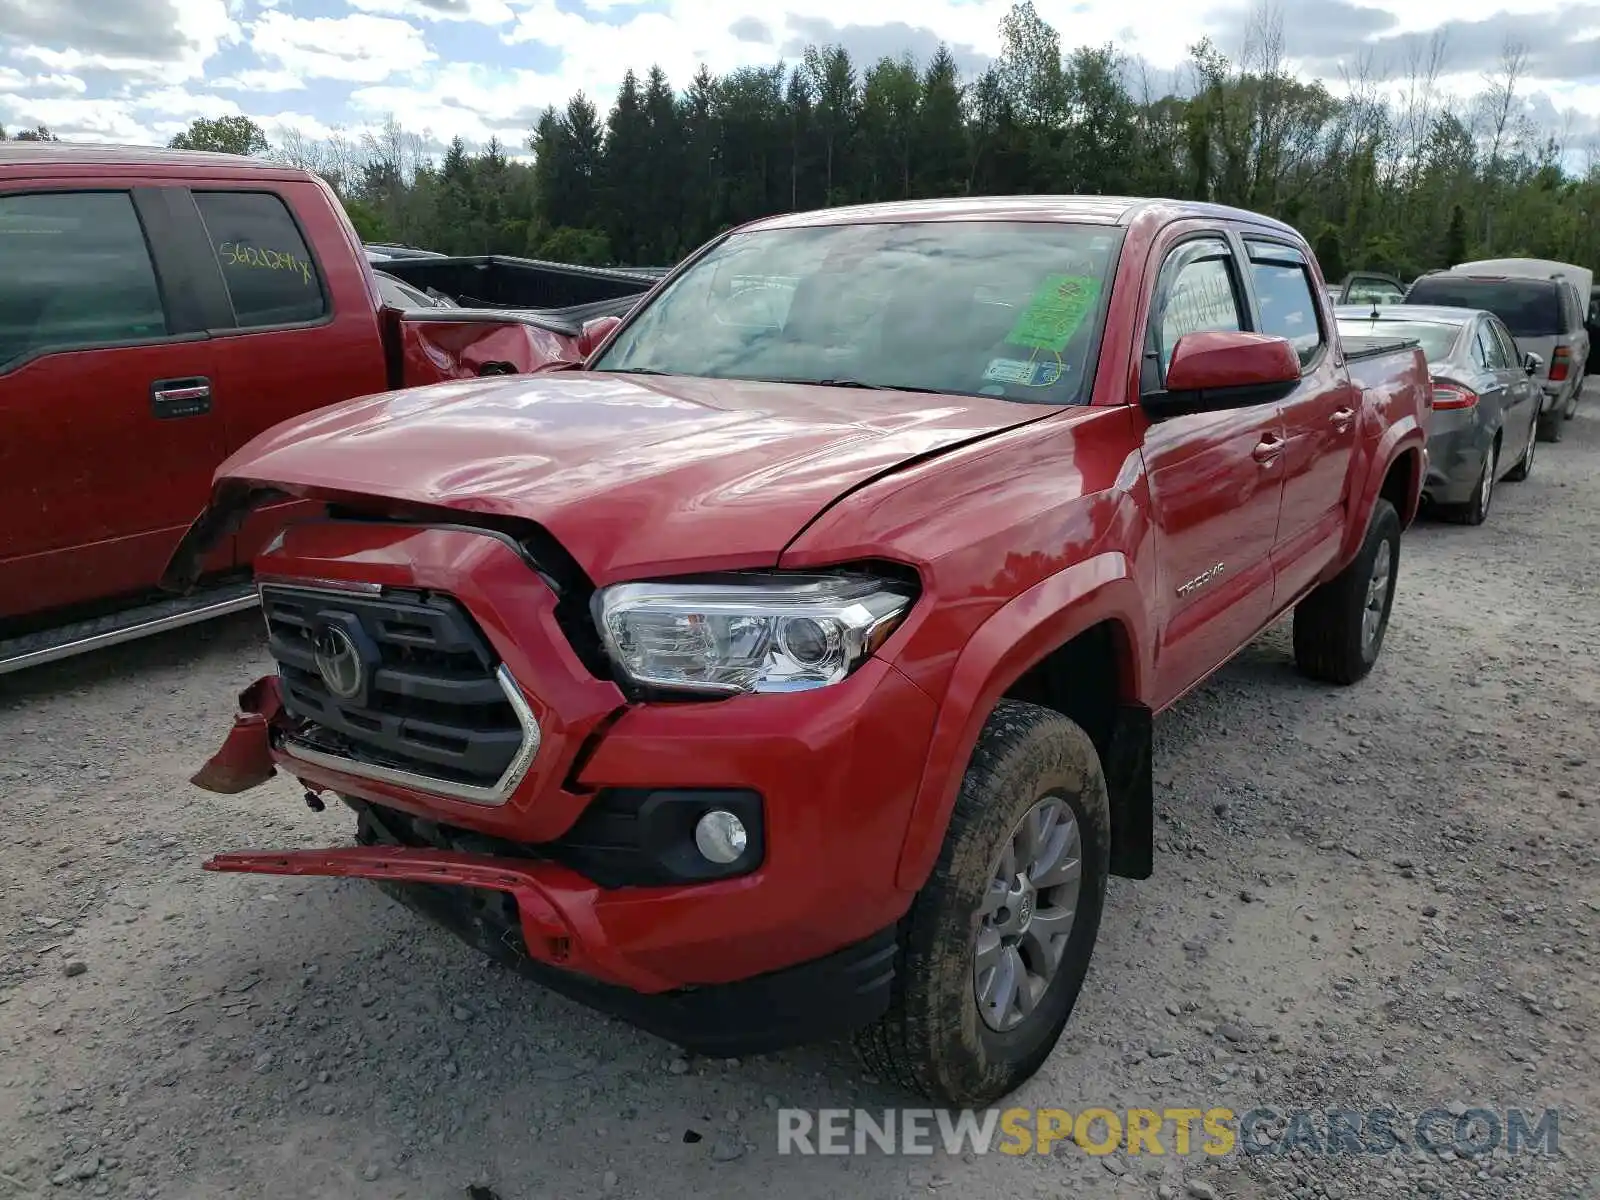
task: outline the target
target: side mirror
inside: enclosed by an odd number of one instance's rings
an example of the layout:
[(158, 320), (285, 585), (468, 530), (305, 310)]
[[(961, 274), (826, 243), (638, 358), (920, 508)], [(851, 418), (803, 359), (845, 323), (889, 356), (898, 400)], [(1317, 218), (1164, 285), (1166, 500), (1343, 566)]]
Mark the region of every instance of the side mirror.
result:
[(606, 316), (585, 321), (578, 338), (577, 347), (579, 354), (586, 360), (621, 322), (621, 318), (616, 316)]
[(1166, 390), (1145, 396), (1142, 404), (1156, 417), (1276, 402), (1292, 393), (1301, 381), (1301, 368), (1297, 352), (1286, 338), (1243, 331), (1209, 331), (1183, 335), (1174, 347), (1166, 378)]
[(1523, 362), (1523, 368), (1526, 375), (1531, 376), (1536, 375), (1544, 367), (1544, 360), (1538, 354), (1530, 352), (1524, 355)]

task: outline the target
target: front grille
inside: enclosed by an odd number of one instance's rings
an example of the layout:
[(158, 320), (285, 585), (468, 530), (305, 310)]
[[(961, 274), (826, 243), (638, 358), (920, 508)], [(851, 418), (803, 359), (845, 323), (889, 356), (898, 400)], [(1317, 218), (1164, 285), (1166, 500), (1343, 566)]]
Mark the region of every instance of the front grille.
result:
[[(481, 802), (498, 803), (537, 747), (537, 728), (489, 643), (457, 600), (433, 593), (390, 591), (375, 595), (267, 584), (260, 588), (271, 653), (278, 664), (284, 708), (298, 722), (290, 751), (311, 758), (336, 758), (355, 773), (410, 783), (413, 776), (434, 785), (434, 790)], [(333, 674), (340, 691), (331, 688), (322, 666), (341, 657), (358, 659), (361, 667), (351, 675)]]

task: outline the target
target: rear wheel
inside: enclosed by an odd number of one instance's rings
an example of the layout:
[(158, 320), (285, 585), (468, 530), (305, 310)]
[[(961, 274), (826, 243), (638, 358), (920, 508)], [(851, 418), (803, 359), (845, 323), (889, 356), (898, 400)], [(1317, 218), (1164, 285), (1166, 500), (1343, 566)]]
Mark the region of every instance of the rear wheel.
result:
[(1500, 443), (1498, 435), (1487, 451), (1471, 500), (1457, 512), (1460, 522), (1475, 526), (1483, 524), (1489, 515), (1498, 469)]
[(857, 1050), (867, 1068), (941, 1104), (979, 1108), (1011, 1092), (1036, 1073), (1059, 1040), (1082, 986), (1098, 931), (1108, 873), (1109, 809), (1103, 770), (1092, 742), (1077, 724), (1040, 706), (1002, 700), (983, 730), (962, 784), (940, 857), (905, 921), (891, 1007), (883, 1018), (857, 1035)]
[(1581, 379), (1573, 389), (1564, 407), (1563, 414), (1564, 419), (1570, 420), (1575, 416), (1582, 391), (1582, 382)]
[(1297, 667), (1310, 678), (1347, 685), (1365, 678), (1377, 660), (1387, 628), (1398, 571), (1401, 526), (1398, 514), (1389, 500), (1378, 499), (1361, 550), (1339, 575), (1316, 589), (1296, 606), (1293, 621), (1293, 643)]

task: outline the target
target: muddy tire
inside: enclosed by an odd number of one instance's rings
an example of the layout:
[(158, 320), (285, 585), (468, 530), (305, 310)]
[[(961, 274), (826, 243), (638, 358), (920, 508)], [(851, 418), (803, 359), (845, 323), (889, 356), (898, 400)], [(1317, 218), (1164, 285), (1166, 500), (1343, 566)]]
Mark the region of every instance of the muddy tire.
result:
[[(856, 1036), (857, 1052), (868, 1070), (942, 1105), (982, 1107), (1011, 1092), (1036, 1073), (1055, 1047), (1081, 990), (1097, 935), (1105, 895), (1109, 849), (1109, 809), (1103, 770), (1091, 740), (1076, 724), (1049, 709), (1003, 700), (990, 715), (966, 771), (939, 858), (902, 925), (893, 996), (888, 1014)], [(1071, 847), (1031, 858), (1018, 847), (1066, 845), (1073, 836), (1075, 826), (1077, 867), (1068, 925), (1060, 925), (1068, 883), (1050, 884), (1073, 875)], [(1029, 866), (1037, 861), (1039, 888), (1028, 901)], [(1014, 867), (1012, 901), (1001, 895), (1002, 878)], [(1021, 965), (1022, 975), (998, 976), (996, 963)], [(1017, 977), (1028, 981), (1009, 996), (1001, 984)]]
[(1365, 539), (1353, 561), (1337, 576), (1317, 588), (1294, 609), (1293, 640), (1296, 663), (1303, 674), (1321, 681), (1348, 686), (1366, 677), (1379, 655), (1387, 628), (1398, 573), (1401, 525), (1397, 512), (1389, 501), (1378, 498)]
[(1542, 413), (1538, 419), (1538, 435), (1539, 440), (1552, 443), (1558, 443), (1563, 440), (1564, 432), (1564, 414), (1560, 409), (1549, 413)]

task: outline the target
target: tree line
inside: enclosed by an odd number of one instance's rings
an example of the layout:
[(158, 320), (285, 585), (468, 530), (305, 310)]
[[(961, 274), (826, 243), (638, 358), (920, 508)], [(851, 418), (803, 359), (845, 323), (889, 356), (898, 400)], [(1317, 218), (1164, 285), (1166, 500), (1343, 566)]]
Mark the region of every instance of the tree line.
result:
[(318, 171), (338, 190), (362, 235), (457, 253), (507, 253), (598, 264), (667, 265), (725, 228), (771, 213), (867, 201), (962, 195), (1087, 192), (1211, 200), (1268, 213), (1297, 226), (1312, 242), (1330, 279), (1357, 268), (1405, 275), (1479, 256), (1528, 255), (1600, 265), (1600, 164), (1574, 171), (1560, 131), (1538, 126), (1529, 116), (1525, 52), (1511, 45), (1479, 94), (1462, 98), (1442, 90), (1447, 48), (1438, 39), (1395, 79), (1357, 71), (1332, 87), (1295, 78), (1287, 68), (1282, 26), (1262, 9), (1236, 59), (1203, 40), (1169, 87), (1158, 89), (1112, 45), (1064, 50), (1060, 34), (1024, 0), (1001, 21), (1001, 54), (974, 78), (964, 78), (948, 48), (921, 64), (906, 56), (858, 65), (842, 46), (809, 47), (796, 63), (742, 68), (719, 77), (702, 68), (680, 91), (659, 68), (626, 75), (606, 113), (582, 93), (544, 112), (516, 155), (497, 142), (472, 150), (458, 137), (435, 159), (423, 137), (393, 121), (359, 138), (310, 139), (284, 130), (273, 145), (248, 117), (195, 122), (173, 145), (268, 155)]

